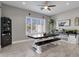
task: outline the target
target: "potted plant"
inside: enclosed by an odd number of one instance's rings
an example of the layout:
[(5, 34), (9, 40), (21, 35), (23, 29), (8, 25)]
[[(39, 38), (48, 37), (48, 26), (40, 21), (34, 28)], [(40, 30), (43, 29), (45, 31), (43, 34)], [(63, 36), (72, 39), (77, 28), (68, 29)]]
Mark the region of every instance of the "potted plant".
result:
[(55, 20), (54, 19), (50, 19), (49, 22), (49, 26), (50, 32), (53, 32), (54, 28)]

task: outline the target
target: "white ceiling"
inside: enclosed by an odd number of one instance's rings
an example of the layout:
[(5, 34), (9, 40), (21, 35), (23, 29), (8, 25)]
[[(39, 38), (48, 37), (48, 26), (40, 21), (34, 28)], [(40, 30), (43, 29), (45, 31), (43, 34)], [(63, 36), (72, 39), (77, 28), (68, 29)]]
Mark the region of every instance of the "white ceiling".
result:
[[(26, 4), (24, 5), (23, 6), (22, 1), (3, 1), (2, 3), (13, 6), (21, 8), (30, 10), (36, 12), (44, 14), (49, 16), (57, 14), (63, 12), (73, 9), (79, 7), (79, 1), (49, 1), (49, 5), (54, 4), (57, 6), (55, 7), (53, 7), (51, 12), (40, 10), (41, 6), (37, 6), (43, 4), (46, 2), (42, 1), (25, 1)], [(68, 6), (67, 3), (70, 3)]]

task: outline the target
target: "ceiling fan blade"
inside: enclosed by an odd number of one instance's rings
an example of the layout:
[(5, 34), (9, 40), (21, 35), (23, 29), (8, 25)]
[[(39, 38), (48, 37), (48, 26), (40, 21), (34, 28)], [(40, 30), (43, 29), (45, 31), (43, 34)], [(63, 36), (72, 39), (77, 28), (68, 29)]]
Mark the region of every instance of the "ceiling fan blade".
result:
[(37, 5), (40, 6), (46, 6), (44, 5)]
[(55, 7), (57, 5), (50, 5), (47, 7)]
[(52, 9), (48, 8), (49, 11), (52, 11), (50, 10)]
[(42, 11), (44, 8), (41, 8)]

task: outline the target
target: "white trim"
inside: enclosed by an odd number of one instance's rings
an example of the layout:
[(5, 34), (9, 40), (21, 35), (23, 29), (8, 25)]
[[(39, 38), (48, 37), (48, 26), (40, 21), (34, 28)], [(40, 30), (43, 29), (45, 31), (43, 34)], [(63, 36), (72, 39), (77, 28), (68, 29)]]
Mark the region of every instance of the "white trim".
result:
[(13, 40), (12, 44), (22, 43), (23, 42), (30, 41), (26, 39), (26, 40), (14, 41)]
[[(23, 43), (21, 42), (31, 41), (29, 40), (26, 39), (26, 40), (14, 41), (13, 40), (12, 44)], [(1, 49), (1, 44), (0, 47)]]
[(1, 49), (1, 44), (0, 47)]

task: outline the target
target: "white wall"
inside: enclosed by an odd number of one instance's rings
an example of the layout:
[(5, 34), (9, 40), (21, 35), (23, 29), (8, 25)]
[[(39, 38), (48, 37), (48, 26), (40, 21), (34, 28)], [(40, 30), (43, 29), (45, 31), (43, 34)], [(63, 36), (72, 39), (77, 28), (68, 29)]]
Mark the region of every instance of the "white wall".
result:
[(75, 8), (75, 9), (64, 12), (53, 16), (56, 18), (56, 23), (58, 20), (62, 20), (71, 19), (71, 26), (66, 27), (62, 27), (62, 28), (69, 29), (79, 29), (79, 26), (74, 26), (74, 21), (75, 17), (79, 17), (79, 8)]
[[(26, 15), (28, 18), (28, 14), (30, 11), (31, 15), (30, 17), (33, 17), (42, 18), (44, 15), (36, 13), (37, 12), (33, 12), (31, 11), (25, 10), (18, 8), (10, 6), (4, 5), (2, 7), (2, 16), (4, 16), (8, 17), (12, 19), (12, 39), (13, 41), (24, 40), (25, 38), (25, 23)], [(46, 31), (48, 31), (47, 28), (47, 23), (46, 25)], [(45, 18), (48, 19), (47, 15)], [(45, 21), (47, 22), (47, 20)]]

